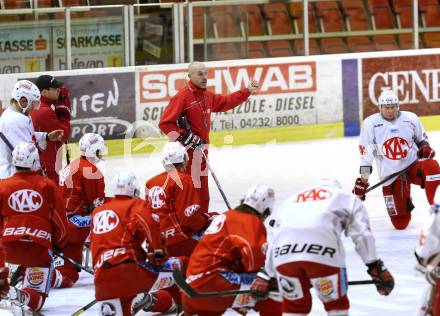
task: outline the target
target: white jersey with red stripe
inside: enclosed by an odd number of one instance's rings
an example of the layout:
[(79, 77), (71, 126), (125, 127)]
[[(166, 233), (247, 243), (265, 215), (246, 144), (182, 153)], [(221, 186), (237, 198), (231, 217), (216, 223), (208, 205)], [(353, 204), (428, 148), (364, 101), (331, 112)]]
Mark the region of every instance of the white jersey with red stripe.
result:
[(331, 181), (327, 181), (319, 185), (311, 187), (293, 195), (283, 202), (275, 215), (275, 222), (272, 241), (270, 242), (266, 259), (266, 271), (271, 275), (275, 275), (275, 267), (289, 262), (304, 261), (314, 262), (336, 267), (345, 267), (345, 252), (341, 238), (342, 233), (352, 238), (358, 252), (365, 264), (377, 260), (375, 241), (370, 229), (368, 214), (360, 199), (348, 191), (341, 190), (338, 183)]
[[(30, 142), (35, 141), (40, 149), (45, 149), (47, 144), (45, 139), (46, 133), (40, 132), (35, 132), (31, 118), (15, 110), (11, 107), (9, 107), (1, 114), (0, 121), (0, 131), (14, 148), (21, 142)], [(12, 151), (2, 138), (0, 140), (0, 179), (8, 178), (16, 171), (12, 163)]]
[[(384, 119), (380, 113), (373, 114), (364, 120), (364, 125), (360, 135), (359, 143), (360, 161), (360, 166), (372, 166), (373, 160), (376, 159), (376, 166), (381, 180), (394, 173), (405, 168), (414, 162), (417, 158), (418, 144), (423, 141), (429, 140), (419, 119), (416, 114), (405, 111), (400, 111), (398, 116), (395, 120), (391, 121)], [(385, 185), (391, 184), (396, 179), (390, 179)]]

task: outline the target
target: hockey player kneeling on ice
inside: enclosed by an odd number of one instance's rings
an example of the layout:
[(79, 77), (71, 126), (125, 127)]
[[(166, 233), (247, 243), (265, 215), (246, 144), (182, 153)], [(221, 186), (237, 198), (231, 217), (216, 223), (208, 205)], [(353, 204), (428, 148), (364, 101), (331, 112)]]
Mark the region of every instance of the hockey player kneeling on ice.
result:
[[(83, 246), (90, 232), (90, 215), (94, 208), (102, 204), (105, 199), (105, 191), (104, 177), (97, 165), (107, 151), (104, 140), (99, 134), (88, 133), (81, 137), (79, 143), (80, 157), (72, 162), (63, 169), (60, 178), (60, 186), (66, 203), (65, 208), (69, 220), (68, 231), (68, 240), (66, 245), (63, 249), (63, 254), (78, 263), (82, 263), (83, 250)], [(79, 278), (79, 269), (67, 261), (61, 260), (61, 264), (57, 264), (51, 287), (60, 288), (67, 288), (73, 286)]]
[(389, 295), (394, 287), (394, 279), (377, 256), (375, 245), (375, 241), (370, 229), (368, 214), (361, 200), (349, 192), (343, 191), (337, 181), (327, 180), (320, 184), (306, 189), (294, 195), (286, 200), (277, 211), (273, 233), (273, 239), (268, 249), (264, 271), (260, 271), (251, 288), (253, 295), (258, 298), (267, 296), (270, 278), (276, 278), (279, 290), (283, 298), (283, 312), (300, 316), (310, 313), (312, 305), (312, 299), (309, 288), (314, 287), (317, 295), (323, 303), (328, 315), (348, 316), (349, 302), (347, 295), (347, 279), (345, 259), (345, 253), (340, 236), (342, 232), (351, 237), (361, 258), (368, 268), (368, 272), (375, 283), (377, 290), (381, 295)]
[(431, 206), (431, 214), (426, 229), (423, 230), (419, 245), (416, 249), (415, 254), (419, 265), (418, 269), (424, 272), (429, 283), (418, 315), (425, 315), (440, 316), (440, 233), (440, 190), (438, 188), (434, 199), (435, 203)]
[(34, 143), (19, 143), (12, 152), (12, 163), (15, 167), (16, 171), (12, 176), (2, 181), (0, 188), (0, 204), (2, 228), (2, 240), (5, 252), (5, 261), (25, 267), (25, 273), (22, 290), (11, 288), (9, 296), (16, 305), (26, 305), (32, 310), (37, 311), (41, 309), (49, 292), (50, 286), (50, 277), (53, 271), (51, 249), (64, 247), (67, 229), (67, 220), (63, 200), (56, 184), (51, 180), (40, 175), (34, 166), (39, 166), (39, 156), (38, 151)]
[[(274, 190), (264, 185), (256, 185), (249, 190), (239, 206), (215, 217), (194, 250), (190, 258), (186, 275), (187, 282), (199, 293), (216, 291), (220, 292), (228, 290), (248, 289), (257, 271), (264, 265), (266, 241), (266, 230), (263, 223), (265, 218), (270, 215), (274, 202)], [(272, 316), (281, 315), (281, 304), (269, 298), (255, 303), (255, 300), (248, 294), (232, 297), (193, 298), (183, 295), (183, 308), (186, 315), (221, 315), (229, 308), (253, 308), (259, 311), (260, 315), (268, 315)]]
[[(134, 175), (121, 173), (115, 176), (112, 184), (114, 197), (95, 209), (92, 214), (91, 235), (91, 247), (95, 277), (95, 295), (97, 300), (101, 302), (101, 315), (133, 315), (141, 309), (156, 312), (166, 312), (174, 309), (174, 304), (170, 294), (162, 289), (152, 294), (146, 294), (154, 285), (161, 265), (165, 262), (166, 256), (163, 242), (159, 229), (159, 218), (151, 212), (146, 202), (139, 198), (139, 185)], [(148, 244), (148, 253), (141, 247), (145, 240)], [(176, 258), (174, 263), (177, 268), (184, 269), (180, 265), (180, 261)]]
[(397, 229), (406, 229), (411, 219), (411, 212), (414, 208), (411, 197), (411, 184), (419, 185), (425, 192), (428, 203), (432, 205), (435, 191), (440, 183), (440, 168), (438, 162), (433, 159), (435, 152), (430, 146), (428, 138), (420, 121), (416, 114), (406, 111), (399, 111), (399, 100), (392, 90), (383, 90), (378, 99), (379, 113), (374, 114), (365, 119), (359, 142), (360, 160), (360, 177), (356, 179), (353, 191), (360, 199), (365, 200), (366, 191), (369, 185), (368, 180), (373, 168), (372, 163), (375, 158), (380, 180), (382, 180), (402, 170), (408, 169), (398, 176), (393, 177), (384, 183), (382, 188), (385, 206), (393, 226)]
[(201, 210), (198, 193), (189, 174), (185, 173), (188, 156), (184, 146), (178, 142), (170, 142), (165, 145), (162, 154), (162, 161), (165, 171), (147, 181), (146, 186), (146, 194), (152, 211), (160, 217), (160, 227), (161, 233), (165, 240), (167, 254), (171, 256), (190, 256), (200, 237), (198, 233), (206, 228), (212, 218), (212, 214), (208, 213), (207, 210)]

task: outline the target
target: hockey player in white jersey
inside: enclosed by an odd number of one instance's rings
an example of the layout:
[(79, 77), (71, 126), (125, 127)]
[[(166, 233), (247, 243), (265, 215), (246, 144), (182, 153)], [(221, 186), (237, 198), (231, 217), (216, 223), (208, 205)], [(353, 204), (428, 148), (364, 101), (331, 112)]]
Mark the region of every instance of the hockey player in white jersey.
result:
[(423, 231), (420, 239), (420, 243), (415, 252), (416, 257), (419, 265), (418, 270), (423, 270), (426, 274), (427, 279), (430, 284), (427, 291), (425, 291), (425, 299), (421, 306), (420, 315), (425, 315), (440, 316), (440, 246), (440, 191), (438, 189), (434, 199), (435, 201), (431, 208), (431, 213), (426, 227)]
[(39, 107), (40, 101), (40, 92), (37, 86), (29, 80), (20, 80), (15, 85), (12, 91), (10, 105), (2, 114), (0, 118), (0, 179), (8, 178), (16, 171), (12, 163), (12, 151), (19, 142), (30, 142), (34, 141), (40, 150), (44, 150), (48, 141), (55, 141), (60, 140), (63, 134), (63, 130), (54, 130), (49, 133), (35, 132), (32, 121), (29, 115), (32, 110)]
[(430, 146), (428, 138), (420, 121), (415, 113), (399, 110), (399, 100), (392, 90), (384, 90), (380, 95), (378, 101), (380, 113), (373, 114), (364, 120), (364, 125), (360, 135), (359, 145), (360, 157), (360, 177), (356, 179), (353, 192), (364, 201), (366, 191), (369, 185), (368, 180), (373, 168), (373, 160), (376, 160), (376, 166), (381, 180), (397, 172), (409, 167), (402, 175), (394, 177), (384, 183), (382, 190), (387, 211), (393, 225), (397, 229), (406, 229), (411, 219), (411, 212), (414, 208), (412, 201), (410, 187), (412, 183), (424, 187), (428, 203), (432, 205), (435, 191), (440, 182), (440, 168), (438, 162), (433, 159), (435, 152)]
[(283, 314), (302, 316), (310, 313), (312, 305), (312, 298), (309, 288), (314, 287), (318, 297), (323, 303), (328, 315), (348, 316), (349, 304), (347, 293), (347, 279), (345, 257), (345, 252), (341, 239), (342, 232), (353, 239), (356, 251), (367, 266), (367, 271), (375, 282), (377, 290), (381, 295), (389, 295), (394, 287), (394, 279), (377, 255), (374, 238), (371, 232), (368, 215), (362, 201), (350, 192), (341, 190), (339, 183), (334, 180), (326, 180), (320, 184), (306, 189), (286, 199), (276, 213), (273, 231), (273, 238), (269, 245), (266, 256), (265, 270), (259, 272), (251, 288), (251, 292), (255, 298), (263, 298), (268, 294), (271, 279), (276, 278), (279, 291), (283, 298)]

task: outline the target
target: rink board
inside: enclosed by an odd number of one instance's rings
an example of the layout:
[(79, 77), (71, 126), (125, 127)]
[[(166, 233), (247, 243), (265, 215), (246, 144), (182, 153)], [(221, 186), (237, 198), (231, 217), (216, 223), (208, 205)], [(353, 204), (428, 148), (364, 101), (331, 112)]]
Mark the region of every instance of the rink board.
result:
[[(440, 49), (418, 50), (314, 56), (297, 56), (293, 57), (209, 62), (208, 88), (216, 93), (227, 94), (246, 86), (252, 77), (260, 81), (260, 92), (241, 105), (225, 113), (213, 113), (211, 121), (212, 141), (213, 146), (252, 144), (295, 141), (311, 139), (358, 135), (362, 118), (378, 110), (375, 104), (381, 88), (386, 86), (394, 89), (402, 100), (401, 109), (413, 111), (420, 115), (425, 116), (422, 120), (428, 130), (439, 130), (440, 102), (439, 98)], [(178, 64), (62, 71), (52, 73), (70, 88), (72, 100), (72, 117), (71, 142), (77, 141), (86, 132), (100, 133), (109, 143), (109, 147), (118, 155), (122, 152), (142, 153), (155, 151), (162, 146), (164, 136), (158, 128), (158, 122), (165, 107), (173, 96), (187, 83), (186, 69), (188, 64)], [(0, 99), (3, 108), (9, 103), (10, 92), (17, 79), (34, 79), (42, 73), (1, 74)], [(129, 148), (121, 139), (132, 139), (137, 148)], [(152, 143), (146, 145), (146, 138)]]

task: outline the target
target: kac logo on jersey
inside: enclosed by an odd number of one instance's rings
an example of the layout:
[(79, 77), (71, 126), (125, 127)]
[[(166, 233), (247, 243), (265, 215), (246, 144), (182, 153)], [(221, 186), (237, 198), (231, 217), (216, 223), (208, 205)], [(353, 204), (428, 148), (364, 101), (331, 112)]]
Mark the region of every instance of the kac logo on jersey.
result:
[(100, 211), (94, 215), (93, 220), (93, 233), (98, 234), (103, 234), (109, 232), (115, 228), (117, 226), (119, 222), (119, 218), (117, 214), (112, 210), (102, 210), (104, 211)]
[(185, 208), (184, 213), (185, 216), (188, 217), (192, 216), (195, 213), (200, 209), (200, 206), (197, 204), (193, 204), (195, 205), (191, 205)]
[(165, 204), (166, 195), (162, 187), (159, 186), (155, 186), (148, 190), (148, 200), (149, 198), (150, 206), (154, 209), (158, 209), (164, 206)]
[(223, 227), (226, 219), (226, 215), (222, 214), (220, 215), (215, 216), (208, 228), (206, 229), (205, 234), (205, 235), (214, 234), (220, 231)]
[(365, 155), (367, 152), (367, 150), (365, 146), (361, 145), (359, 145), (359, 151), (361, 155)]
[(409, 148), (410, 148), (408, 142), (404, 139), (400, 137), (393, 137), (384, 142), (382, 146), (382, 151), (383, 155), (389, 159), (394, 160), (400, 160), (406, 158), (408, 154)]
[(294, 202), (305, 202), (318, 201), (328, 199), (332, 196), (331, 192), (322, 188), (312, 188), (314, 189), (304, 191), (304, 192), (297, 194), (296, 201)]
[(28, 213), (36, 211), (42, 206), (43, 202), (43, 198), (40, 193), (33, 190), (26, 189), (22, 189), (14, 192), (9, 196), (8, 203), (9, 207), (17, 212)]

